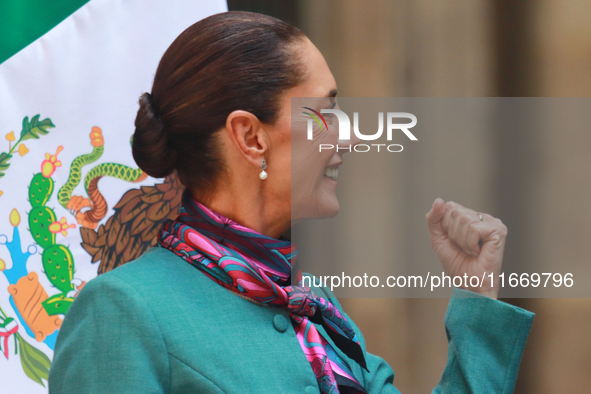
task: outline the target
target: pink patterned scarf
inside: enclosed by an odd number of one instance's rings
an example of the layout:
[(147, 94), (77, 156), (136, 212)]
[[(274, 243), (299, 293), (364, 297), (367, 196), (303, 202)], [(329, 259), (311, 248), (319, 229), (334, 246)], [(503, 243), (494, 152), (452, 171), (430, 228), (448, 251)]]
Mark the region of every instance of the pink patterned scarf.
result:
[(289, 313), (298, 340), (316, 376), (321, 393), (325, 394), (366, 393), (347, 365), (312, 323), (322, 325), (336, 346), (350, 358), (367, 370), (363, 351), (349, 322), (330, 301), (317, 296), (306, 286), (290, 286), (292, 261), (296, 263), (297, 249), (288, 239), (275, 239), (253, 231), (211, 210), (193, 199), (185, 191), (180, 215), (176, 220), (165, 223), (158, 236), (159, 246), (170, 250), (205, 273), (211, 279), (230, 290), (262, 303), (286, 309)]

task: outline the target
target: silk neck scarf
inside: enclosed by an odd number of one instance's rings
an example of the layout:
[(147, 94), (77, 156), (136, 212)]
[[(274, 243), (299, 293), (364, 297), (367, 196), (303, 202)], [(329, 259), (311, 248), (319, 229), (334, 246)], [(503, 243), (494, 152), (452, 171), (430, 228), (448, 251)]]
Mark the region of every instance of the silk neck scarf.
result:
[(367, 370), (363, 352), (349, 322), (330, 301), (317, 296), (306, 286), (290, 286), (291, 276), (291, 266), (297, 255), (297, 247), (288, 240), (271, 238), (239, 224), (211, 210), (192, 198), (188, 192), (184, 192), (180, 214), (175, 221), (166, 221), (158, 235), (158, 245), (173, 252), (197, 268), (221, 286), (259, 302), (286, 309), (289, 313), (296, 336), (313, 370), (322, 394), (343, 394), (366, 393), (349, 368), (319, 331), (313, 323), (322, 325), (335, 345), (349, 357)]

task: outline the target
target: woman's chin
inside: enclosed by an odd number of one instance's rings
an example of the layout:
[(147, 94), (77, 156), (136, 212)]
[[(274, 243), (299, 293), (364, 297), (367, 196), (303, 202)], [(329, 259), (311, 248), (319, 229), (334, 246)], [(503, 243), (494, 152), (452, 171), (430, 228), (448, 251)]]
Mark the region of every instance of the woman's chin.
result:
[(335, 196), (334, 201), (329, 201), (322, 205), (321, 209), (319, 209), (319, 217), (317, 218), (326, 219), (331, 218), (336, 216), (339, 212), (340, 206), (338, 201)]
[(326, 177), (323, 177), (324, 182), (321, 184), (321, 188), (316, 195), (317, 196), (316, 205), (317, 218), (331, 218), (337, 215), (339, 211), (340, 207), (339, 202), (336, 195), (336, 188), (337, 184), (336, 180), (331, 179)]

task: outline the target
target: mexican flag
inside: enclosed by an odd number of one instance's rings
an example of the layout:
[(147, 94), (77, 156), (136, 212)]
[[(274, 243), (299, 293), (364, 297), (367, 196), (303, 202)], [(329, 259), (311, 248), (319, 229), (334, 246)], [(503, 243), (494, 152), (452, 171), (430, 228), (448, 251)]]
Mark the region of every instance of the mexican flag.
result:
[(35, 0), (5, 0), (0, 4), (0, 393), (47, 393), (47, 379), (57, 335), (64, 316), (81, 288), (96, 276), (138, 257), (153, 244), (160, 222), (177, 214), (180, 201), (179, 185), (175, 178), (151, 179), (134, 164), (130, 145), (140, 94), (150, 90), (158, 63), (165, 50), (182, 31), (200, 19), (228, 9), (225, 0), (65, 0), (54, 2)]

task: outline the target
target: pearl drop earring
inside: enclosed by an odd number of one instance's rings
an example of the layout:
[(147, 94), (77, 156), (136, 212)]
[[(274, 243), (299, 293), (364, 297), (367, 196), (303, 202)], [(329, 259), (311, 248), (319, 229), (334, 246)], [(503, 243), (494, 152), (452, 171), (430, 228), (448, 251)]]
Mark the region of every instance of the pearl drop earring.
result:
[(259, 177), (262, 181), (263, 180), (267, 179), (267, 174), (265, 170), (267, 168), (266, 161), (263, 157), (261, 164), (260, 165), (261, 171), (259, 175)]

